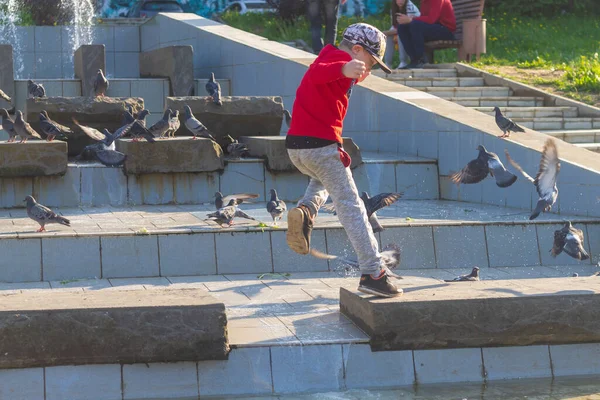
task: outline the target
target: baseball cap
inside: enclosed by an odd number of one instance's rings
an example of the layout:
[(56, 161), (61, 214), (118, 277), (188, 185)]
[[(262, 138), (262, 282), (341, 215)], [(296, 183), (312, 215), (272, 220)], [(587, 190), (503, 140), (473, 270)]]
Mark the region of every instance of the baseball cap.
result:
[(386, 48), (386, 37), (382, 32), (373, 26), (365, 23), (356, 23), (347, 27), (343, 34), (343, 38), (351, 43), (362, 46), (368, 53), (372, 55), (383, 71), (389, 74), (392, 70), (382, 61)]

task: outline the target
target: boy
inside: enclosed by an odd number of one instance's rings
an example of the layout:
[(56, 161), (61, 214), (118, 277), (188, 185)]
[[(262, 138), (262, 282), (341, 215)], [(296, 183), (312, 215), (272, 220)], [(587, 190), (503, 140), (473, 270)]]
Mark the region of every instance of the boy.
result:
[(310, 239), (314, 220), (320, 207), (325, 203), (330, 192), (339, 218), (356, 252), (362, 274), (358, 290), (383, 297), (393, 297), (402, 294), (402, 290), (397, 288), (389, 281), (384, 264), (391, 265), (393, 261), (383, 260), (378, 250), (378, 244), (370, 226), (364, 206), (360, 198), (349, 167), (351, 162), (349, 155), (342, 148), (342, 130), (352, 86), (368, 77), (372, 67), (377, 63), (387, 73), (391, 72), (381, 59), (385, 53), (386, 41), (384, 34), (374, 27), (364, 23), (358, 23), (348, 27), (344, 32), (339, 49), (329, 44), (324, 48), (305, 74), (297, 90), (293, 109), (291, 125), (286, 138), (286, 147), (292, 162), (304, 174), (312, 178), (303, 198), (288, 214), (287, 243), (292, 250), (300, 254), (308, 254), (310, 250)]

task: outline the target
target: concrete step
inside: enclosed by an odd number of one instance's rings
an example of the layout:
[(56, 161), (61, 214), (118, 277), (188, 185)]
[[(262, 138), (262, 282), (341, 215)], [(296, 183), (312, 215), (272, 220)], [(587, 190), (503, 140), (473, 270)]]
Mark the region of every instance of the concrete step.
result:
[[(0, 260), (0, 282), (55, 281), (94, 278), (121, 278), (229, 274), (254, 274), (274, 272), (314, 272), (336, 270), (344, 267), (334, 260), (329, 261), (294, 254), (286, 244), (286, 217), (275, 227), (271, 227), (271, 218), (263, 203), (243, 203), (240, 208), (257, 220), (236, 219), (232, 228), (221, 228), (214, 222), (205, 220), (207, 214), (214, 211), (214, 205), (167, 205), (155, 206), (54, 208), (72, 221), (70, 227), (49, 225), (46, 233), (34, 233), (38, 226), (26, 216), (25, 209), (0, 210), (0, 246), (3, 256)], [(554, 259), (550, 255), (554, 230), (562, 227), (564, 216), (545, 213), (532, 222), (528, 220), (530, 211), (454, 201), (402, 200), (378, 212), (378, 218), (386, 230), (376, 235), (381, 246), (396, 242), (402, 250), (402, 269), (438, 268), (507, 267), (537, 268), (558, 265), (596, 265), (597, 257), (582, 263), (563, 254)], [(312, 236), (312, 246), (316, 249), (351, 259), (355, 258), (350, 243), (336, 216), (322, 210), (317, 218)], [(591, 255), (600, 253), (600, 218), (569, 216), (570, 220), (585, 233), (587, 250)]]
[(600, 129), (600, 118), (584, 117), (568, 117), (564, 118), (558, 117), (550, 117), (530, 118), (514, 117), (513, 121), (524, 127), (540, 131), (557, 130), (581, 130)]
[(405, 70), (393, 69), (391, 74), (387, 74), (381, 70), (378, 69), (371, 72), (373, 75), (385, 78), (397, 77), (406, 78), (428, 78), (447, 77), (449, 78), (458, 76), (456, 69), (417, 69)]
[[(515, 107), (511, 106), (507, 107), (500, 106), (502, 113), (506, 116), (513, 119), (516, 118), (533, 118), (556, 117), (565, 117), (569, 118), (578, 116), (578, 109), (575, 107)], [(495, 114), (493, 107), (471, 107), (486, 114), (494, 116)]]
[(595, 143), (600, 142), (600, 129), (593, 129), (589, 130), (539, 130), (543, 133), (558, 138), (570, 143)]
[(406, 86), (418, 88), (425, 87), (478, 87), (485, 86), (483, 78), (473, 77), (448, 77), (420, 78), (412, 77), (408, 78), (402, 77), (397, 77), (393, 75), (389, 75), (387, 79), (404, 85)]
[[(152, 205), (167, 204), (199, 204), (212, 201), (217, 190), (226, 193), (238, 193), (242, 192), (259, 193), (262, 200), (271, 188), (275, 188), (283, 200), (294, 201), (302, 196), (308, 183), (308, 178), (297, 171), (287, 173), (269, 171), (265, 166), (265, 159), (247, 158), (240, 160), (227, 160), (223, 172), (183, 173), (164, 173), (136, 175), (125, 175), (122, 168), (106, 167), (98, 163), (69, 163), (65, 176), (47, 177), (0, 178), (0, 184), (5, 189), (0, 194), (0, 208), (24, 207), (23, 198), (31, 194), (44, 205), (56, 207), (95, 206), (123, 206), (129, 204), (148, 204)], [(413, 199), (439, 199), (437, 164), (435, 160), (406, 156), (397, 156), (392, 154), (362, 152), (363, 164), (352, 170), (358, 189), (372, 192), (401, 190), (407, 187), (406, 197)]]
[(458, 87), (454, 88), (434, 87), (423, 87), (418, 89), (443, 98), (470, 97), (468, 98), (477, 97), (504, 97), (512, 95), (512, 90), (506, 87), (486, 86), (478, 86), (476, 87)]
[(544, 100), (540, 97), (510, 97), (456, 97), (447, 98), (445, 99), (467, 107), (508, 107), (506, 106), (515, 107), (542, 107)]
[(600, 143), (575, 143), (576, 146), (579, 147), (595, 152), (600, 153)]

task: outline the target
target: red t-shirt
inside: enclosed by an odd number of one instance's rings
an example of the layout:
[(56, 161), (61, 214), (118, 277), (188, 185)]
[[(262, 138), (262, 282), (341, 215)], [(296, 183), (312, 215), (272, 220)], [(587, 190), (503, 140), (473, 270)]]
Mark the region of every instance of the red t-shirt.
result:
[(293, 108), (291, 125), (287, 134), (293, 136), (310, 136), (342, 143), (342, 136), (343, 120), (347, 112), (349, 97), (349, 91), (352, 85), (352, 79), (345, 77), (342, 73), (342, 66), (353, 59), (349, 54), (331, 45), (326, 45), (305, 74), (296, 92), (296, 96)]
[(413, 17), (413, 19), (425, 22), (429, 24), (434, 24), (438, 23), (444, 26), (452, 32), (456, 32), (456, 20), (451, 0), (422, 0), (420, 8), (421, 16), (417, 17)]

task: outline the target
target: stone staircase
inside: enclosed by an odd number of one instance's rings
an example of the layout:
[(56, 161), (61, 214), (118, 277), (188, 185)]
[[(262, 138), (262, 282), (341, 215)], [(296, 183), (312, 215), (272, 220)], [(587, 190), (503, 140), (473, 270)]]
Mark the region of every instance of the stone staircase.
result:
[(386, 75), (381, 71), (374, 72), (375, 74), (406, 86), (414, 88), (493, 116), (495, 106), (500, 107), (503, 113), (523, 127), (529, 128), (593, 151), (600, 152), (600, 117), (580, 117), (577, 107), (561, 106), (563, 107), (544, 106), (544, 97), (535, 97), (515, 96), (512, 88), (501, 86), (490, 86), (485, 84), (484, 78), (460, 76), (459, 72), (453, 68), (440, 68), (438, 69), (404, 70), (394, 70), (392, 74)]

